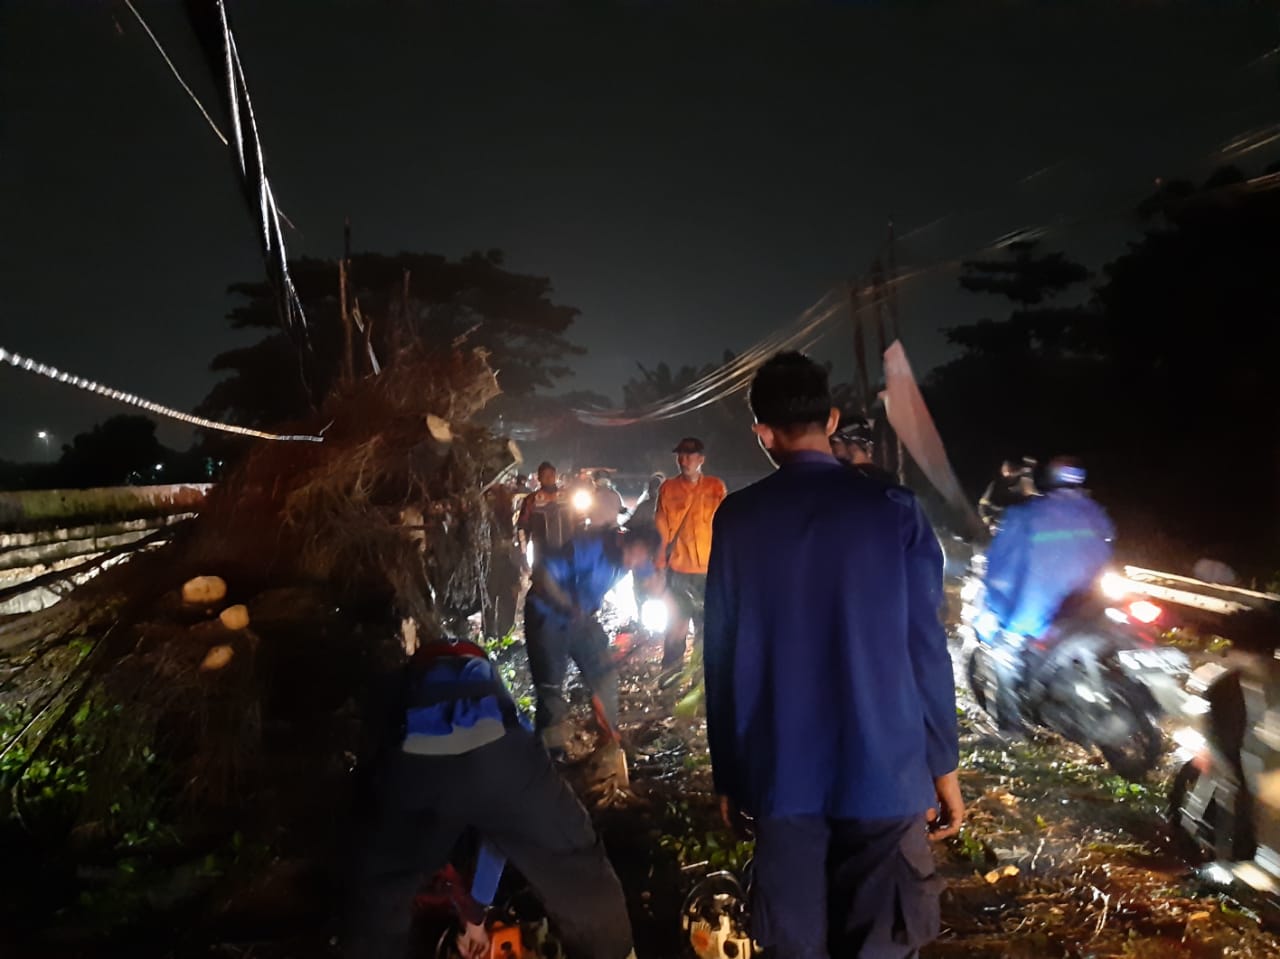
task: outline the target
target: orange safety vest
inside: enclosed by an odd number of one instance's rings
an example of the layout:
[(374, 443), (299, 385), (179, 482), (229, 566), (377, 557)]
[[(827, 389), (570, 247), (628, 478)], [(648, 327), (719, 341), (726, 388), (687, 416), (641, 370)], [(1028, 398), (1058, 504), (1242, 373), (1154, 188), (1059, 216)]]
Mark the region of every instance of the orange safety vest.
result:
[(727, 494), (726, 486), (720, 479), (705, 475), (696, 483), (690, 482), (681, 475), (663, 482), (658, 494), (655, 522), (663, 541), (663, 547), (658, 556), (658, 565), (679, 573), (706, 574), (711, 549), (712, 521), (716, 510)]

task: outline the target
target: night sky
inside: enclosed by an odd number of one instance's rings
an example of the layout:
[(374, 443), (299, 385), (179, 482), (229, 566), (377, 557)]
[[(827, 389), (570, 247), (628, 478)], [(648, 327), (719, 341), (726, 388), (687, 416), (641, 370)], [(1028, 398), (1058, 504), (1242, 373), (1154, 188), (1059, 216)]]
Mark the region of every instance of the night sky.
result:
[[(1060, 2), (946, 3), (568, 3), (471, 1), (450, 5), (362, 0), (243, 0), (230, 4), (279, 202), (300, 230), (287, 236), (292, 254), (339, 255), (344, 215), (351, 215), (357, 249), (446, 253), (501, 247), (511, 269), (551, 276), (559, 299), (584, 311), (573, 336), (590, 351), (567, 386), (614, 393), (638, 361), (704, 362), (760, 338), (869, 263), (892, 216), (898, 222), (900, 262), (921, 265), (967, 254), (1018, 226), (1057, 224), (1047, 240), (1096, 267), (1137, 230), (1124, 214), (1158, 176), (1203, 175), (1215, 164), (1214, 150), (1237, 133), (1280, 121), (1279, 58), (1258, 59), (1280, 43), (1280, 20), (1261, 3)], [(223, 322), (228, 282), (261, 277), (262, 263), (228, 158), (123, 5), (108, 0), (6, 0), (0, 13), (0, 345), (181, 408), (192, 407), (210, 387), (209, 358), (238, 341)], [(37, 429), (53, 431), (56, 443), (123, 408), (7, 368), (0, 369), (0, 459), (40, 458)], [(957, 292), (953, 275), (911, 285), (904, 300), (904, 342), (920, 370), (946, 357), (939, 328), (1006, 307)], [(211, 108), (217, 101), (178, 2), (135, 0), (176, 61)], [(846, 364), (849, 338), (842, 330), (821, 352)], [(1255, 171), (1276, 156), (1259, 152), (1243, 162)]]

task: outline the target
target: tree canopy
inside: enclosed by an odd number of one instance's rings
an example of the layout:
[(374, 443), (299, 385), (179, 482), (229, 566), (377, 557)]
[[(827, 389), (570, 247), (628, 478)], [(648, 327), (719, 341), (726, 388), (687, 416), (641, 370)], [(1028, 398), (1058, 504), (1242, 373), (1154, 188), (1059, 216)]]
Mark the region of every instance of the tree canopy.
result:
[(1086, 457), (1101, 497), (1112, 506), (1133, 538), (1208, 551), (1270, 551), (1280, 529), (1280, 466), (1274, 420), (1280, 389), (1274, 370), (1280, 332), (1280, 202), (1269, 177), (1251, 181), (1236, 169), (1223, 169), (1198, 186), (1184, 181), (1165, 183), (1136, 209), (1145, 234), (1102, 269), (1088, 298), (1064, 306), (1058, 298), (1088, 274), (1059, 253), (1039, 254), (1032, 246), (1012, 250), (1007, 262), (972, 263), (959, 285), (968, 291), (1003, 295), (1014, 307), (1006, 318), (984, 320), (947, 331), (962, 355), (933, 372), (927, 385), (933, 409), (963, 479), (976, 490), (1006, 455), (1072, 453)]
[[(348, 302), (357, 309), (368, 334), (353, 330), (354, 368), (357, 374), (370, 371), (366, 344), (384, 365), (395, 352), (419, 340), (446, 346), (460, 339), (486, 350), (499, 375), (504, 397), (518, 399), (554, 386), (571, 374), (569, 359), (584, 352), (566, 337), (579, 311), (553, 302), (551, 280), (507, 271), (499, 250), (452, 259), (429, 253), (354, 254), (348, 262)], [(339, 293), (339, 269), (333, 261), (305, 258), (290, 264), (294, 282), (307, 314), (309, 347), (301, 357), (279, 325), (272, 289), (266, 282), (232, 283), (230, 290), (244, 299), (227, 317), (234, 328), (270, 330), (265, 338), (254, 345), (225, 352), (214, 358), (211, 369), (231, 374), (216, 385), (200, 407), (202, 414), (254, 425), (275, 424), (307, 416), (345, 372), (346, 338)]]

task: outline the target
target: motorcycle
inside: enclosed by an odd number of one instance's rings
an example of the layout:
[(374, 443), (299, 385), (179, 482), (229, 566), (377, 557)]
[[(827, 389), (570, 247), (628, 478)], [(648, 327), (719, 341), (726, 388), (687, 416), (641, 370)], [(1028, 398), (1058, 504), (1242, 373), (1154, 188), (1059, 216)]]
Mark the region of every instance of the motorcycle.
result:
[(1116, 773), (1130, 780), (1140, 780), (1157, 765), (1165, 747), (1157, 722), (1162, 714), (1179, 710), (1183, 702), (1182, 681), (1190, 671), (1190, 662), (1183, 651), (1161, 646), (1156, 628), (1164, 613), (1160, 607), (1132, 593), (1124, 580), (1111, 572), (1101, 577), (1093, 590), (1069, 598), (1048, 634), (1035, 640), (1003, 633), (983, 601), (983, 560), (975, 557), (974, 572), (962, 587), (962, 655), (970, 689), (976, 702), (1004, 728), (1017, 729), (1027, 722), (1042, 726), (1086, 748), (1096, 747)]
[(1241, 655), (1228, 662), (1210, 662), (1196, 669), (1189, 678), (1182, 723), (1172, 734), (1182, 764), (1171, 785), (1168, 814), (1172, 833), (1194, 855), (1207, 856), (1212, 860), (1202, 871), (1203, 878), (1225, 885), (1237, 879), (1256, 890), (1273, 895), (1280, 892), (1280, 663), (1273, 657)]

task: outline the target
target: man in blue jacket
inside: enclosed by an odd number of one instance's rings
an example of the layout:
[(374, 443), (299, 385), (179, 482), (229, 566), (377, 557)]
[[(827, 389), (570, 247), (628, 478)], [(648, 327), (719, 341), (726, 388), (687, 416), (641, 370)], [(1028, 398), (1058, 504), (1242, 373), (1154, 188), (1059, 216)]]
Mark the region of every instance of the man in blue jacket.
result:
[(929, 842), (957, 834), (964, 811), (957, 778), (958, 750), (953, 674), (942, 621), (942, 559), (938, 542), (912, 493), (900, 487), (868, 482), (832, 457), (828, 440), (838, 423), (825, 370), (799, 353), (782, 353), (763, 364), (752, 382), (750, 398), (758, 440), (779, 469), (769, 477), (727, 498), (716, 515), (708, 581), (705, 649), (709, 738), (715, 783), (727, 825), (741, 812), (755, 819), (756, 867), (755, 935), (779, 959), (903, 959), (938, 934), (940, 887)]
[(1060, 456), (1049, 463), (1044, 482), (1046, 492), (1004, 510), (998, 531), (988, 551), (984, 603), (989, 615), (978, 619), (977, 629), (983, 641), (1006, 648), (1012, 656), (1000, 658), (996, 708), (998, 724), (1006, 731), (1019, 732), (1022, 726), (1019, 689), (1034, 657), (1025, 640), (1045, 637), (1072, 596), (1091, 589), (1112, 558), (1113, 524), (1103, 508), (1084, 490), (1086, 472), (1077, 460)]
[(661, 540), (653, 526), (625, 529), (614, 527), (577, 534), (563, 549), (547, 554), (543, 563), (533, 571), (531, 586), (526, 600), (524, 624), (529, 663), (537, 697), (536, 724), (547, 748), (558, 753), (567, 744), (570, 732), (568, 705), (562, 688), (571, 658), (578, 666), (582, 677), (597, 699), (605, 723), (616, 730), (618, 704), (617, 673), (608, 653), (608, 638), (596, 618), (606, 594), (630, 572), (641, 579), (651, 575)]
[(1073, 594), (1091, 587), (1112, 558), (1113, 524), (1103, 508), (1084, 491), (1085, 471), (1073, 458), (1061, 457), (1051, 460), (1046, 473), (1047, 493), (1005, 510), (1001, 527), (987, 553), (986, 604), (1002, 629), (1018, 637), (1041, 637), (1048, 631), (1065, 600)]

